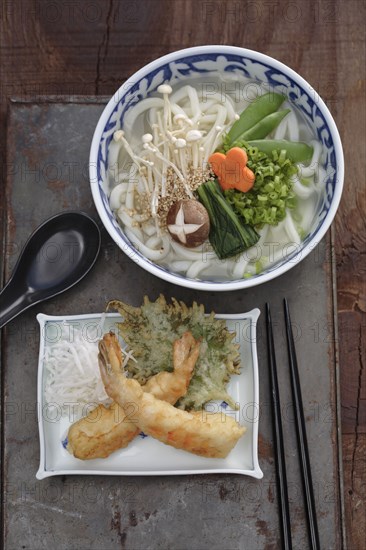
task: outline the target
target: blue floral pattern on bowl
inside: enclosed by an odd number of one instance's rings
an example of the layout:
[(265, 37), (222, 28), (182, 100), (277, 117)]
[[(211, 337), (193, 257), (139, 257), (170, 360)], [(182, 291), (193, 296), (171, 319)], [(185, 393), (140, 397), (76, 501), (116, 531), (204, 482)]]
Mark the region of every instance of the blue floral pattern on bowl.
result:
[[(203, 54), (188, 55), (160, 66), (124, 90), (116, 100), (116, 104), (103, 130), (98, 149), (97, 174), (99, 192), (105, 212), (117, 233), (126, 245), (125, 250), (135, 262), (139, 264), (139, 258), (143, 258), (162, 272), (170, 273), (167, 269), (148, 260), (135, 248), (123, 232), (110, 208), (106, 186), (108, 161), (108, 149), (114, 132), (123, 127), (124, 118), (128, 110), (141, 100), (157, 90), (158, 86), (168, 82), (172, 85), (193, 77), (197, 77), (210, 73), (234, 73), (257, 82), (274, 91), (285, 94), (291, 102), (293, 102), (316, 133), (324, 148), (325, 166), (326, 177), (324, 194), (318, 212), (317, 223), (312, 233), (307, 236), (303, 242), (303, 247), (315, 238), (319, 231), (332, 203), (337, 179), (337, 163), (332, 133), (326, 120), (316, 101), (316, 94), (309, 86), (307, 90), (290, 76), (264, 62), (257, 60), (253, 57), (233, 54), (213, 53), (201, 53)], [(295, 257), (302, 253), (299, 249), (295, 249), (292, 253), (265, 270), (265, 274), (275, 270), (280, 266), (293, 260), (297, 264)], [(188, 279), (183, 275), (174, 273), (177, 278)], [(213, 281), (203, 281), (209, 285)], [(252, 277), (261, 277), (263, 273)], [(134, 251), (132, 257), (130, 249)], [(215, 285), (221, 284), (215, 281)]]

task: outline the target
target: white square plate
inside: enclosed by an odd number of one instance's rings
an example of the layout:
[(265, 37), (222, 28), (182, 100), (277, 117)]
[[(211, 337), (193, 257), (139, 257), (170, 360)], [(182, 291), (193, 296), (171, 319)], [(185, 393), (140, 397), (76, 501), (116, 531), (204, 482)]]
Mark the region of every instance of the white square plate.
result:
[[(247, 313), (227, 315), (223, 314), (216, 317), (225, 320), (229, 330), (237, 333), (236, 341), (240, 344), (241, 374), (232, 376), (227, 391), (239, 405), (239, 410), (235, 412), (228, 409), (225, 404), (214, 404), (210, 409), (225, 409), (226, 414), (234, 414), (238, 422), (246, 427), (247, 431), (227, 457), (223, 459), (213, 459), (200, 457), (184, 451), (175, 449), (143, 434), (136, 437), (127, 448), (116, 451), (106, 459), (82, 460), (75, 458), (64, 448), (63, 443), (71, 422), (69, 417), (58, 414), (52, 417), (48, 414), (44, 391), (47, 374), (44, 364), (45, 350), (51, 339), (45, 337), (57, 329), (57, 324), (65, 323), (77, 323), (78, 328), (100, 321), (101, 314), (94, 314), (67, 316), (49, 316), (42, 314), (36, 315), (40, 326), (40, 345), (38, 371), (39, 432), (40, 440), (40, 465), (36, 477), (40, 479), (55, 475), (75, 474), (94, 475), (174, 475), (216, 473), (233, 473), (262, 478), (263, 474), (259, 466), (257, 450), (258, 437), (259, 393), (258, 365), (256, 343), (256, 326), (260, 311), (255, 309)], [(112, 329), (121, 318), (118, 314), (107, 314), (104, 326), (105, 331)]]

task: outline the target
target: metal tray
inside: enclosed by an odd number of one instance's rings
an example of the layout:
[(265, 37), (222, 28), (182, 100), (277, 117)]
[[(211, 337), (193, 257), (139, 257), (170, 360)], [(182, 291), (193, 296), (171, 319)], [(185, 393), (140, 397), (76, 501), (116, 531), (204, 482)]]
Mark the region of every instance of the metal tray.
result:
[[(305, 260), (281, 277), (260, 287), (228, 293), (204, 293), (173, 286), (145, 272), (120, 251), (103, 229), (103, 251), (93, 270), (78, 286), (48, 302), (31, 309), (10, 323), (3, 332), (4, 464), (4, 528), (7, 548), (41, 549), (56, 544), (61, 549), (157, 548), (258, 549), (280, 548), (264, 324), (262, 315), (257, 328), (261, 404), (259, 424), (259, 462), (264, 474), (262, 481), (229, 474), (218, 474), (165, 477), (94, 477), (64, 476), (35, 480), (39, 459), (37, 412), (37, 365), (39, 338), (36, 314), (65, 315), (101, 312), (109, 299), (116, 298), (138, 305), (146, 293), (153, 300), (161, 293), (190, 303), (195, 300), (218, 313), (237, 313), (263, 307), (266, 301), (270, 301), (274, 323), (286, 449), (294, 548), (307, 548), (307, 539), (288, 372), (281, 299), (286, 296), (290, 303), (300, 370), (322, 548), (340, 548), (342, 535), (342, 494), (339, 454), (339, 395), (334, 313), (331, 242), (328, 235)], [(11, 103), (8, 122), (6, 233), (4, 245), (5, 277), (9, 277), (20, 250), (30, 232), (44, 219), (60, 211), (80, 209), (97, 218), (88, 183), (88, 154), (94, 128), (103, 108), (103, 102), (73, 98), (63, 101), (59, 98)]]

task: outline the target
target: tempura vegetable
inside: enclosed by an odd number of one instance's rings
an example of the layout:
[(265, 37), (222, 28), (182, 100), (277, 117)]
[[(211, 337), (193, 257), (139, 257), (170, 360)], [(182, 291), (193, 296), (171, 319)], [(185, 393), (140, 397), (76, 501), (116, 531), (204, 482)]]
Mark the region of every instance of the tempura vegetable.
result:
[(190, 307), (174, 299), (169, 305), (162, 294), (155, 302), (150, 302), (146, 296), (141, 307), (134, 307), (116, 300), (109, 303), (108, 307), (115, 309), (120, 313), (124, 320), (118, 326), (120, 334), (124, 340), (133, 351), (136, 362), (130, 360), (127, 364), (127, 369), (135, 379), (143, 385), (154, 375), (162, 371), (172, 371), (172, 358), (173, 342), (188, 330), (192, 333), (194, 338), (201, 341), (200, 354), (186, 395), (177, 402), (177, 407), (188, 410), (201, 410), (203, 405), (212, 400), (226, 401), (233, 409), (236, 404), (226, 390), (227, 384), (232, 374), (239, 374), (239, 346), (234, 342), (235, 334), (228, 331), (225, 321), (216, 319), (213, 312), (209, 315), (205, 315), (204, 307), (195, 303)]

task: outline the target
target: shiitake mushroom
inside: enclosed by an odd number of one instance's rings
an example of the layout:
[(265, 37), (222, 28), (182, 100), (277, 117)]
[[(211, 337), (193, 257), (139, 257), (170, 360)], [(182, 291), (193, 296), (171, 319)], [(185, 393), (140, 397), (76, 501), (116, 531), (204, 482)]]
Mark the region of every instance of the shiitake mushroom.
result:
[(166, 222), (168, 231), (173, 239), (180, 244), (188, 248), (193, 248), (199, 246), (208, 238), (210, 227), (209, 215), (205, 207), (199, 201), (192, 199), (187, 199), (175, 202), (168, 211)]

